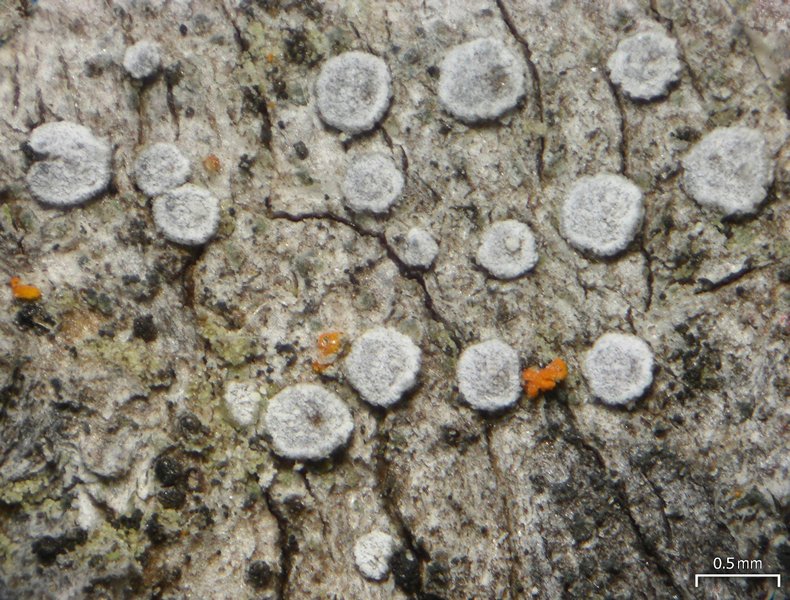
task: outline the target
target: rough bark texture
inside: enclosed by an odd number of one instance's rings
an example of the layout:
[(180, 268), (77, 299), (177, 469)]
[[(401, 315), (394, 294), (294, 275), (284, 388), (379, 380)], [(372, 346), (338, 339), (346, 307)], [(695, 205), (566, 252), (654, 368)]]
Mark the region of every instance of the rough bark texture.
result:
[[(788, 574), (790, 568), (787, 343), (790, 330), (788, 241), (790, 16), (783, 0), (618, 1), (468, 0), (301, 2), (282, 0), (3, 0), (0, 19), (0, 272), (40, 286), (40, 303), (17, 302), (6, 288), (0, 302), (0, 598), (763, 598), (776, 589), (770, 580), (708, 580), (695, 589), (693, 572), (712, 572), (715, 557), (763, 561), (753, 571)], [(222, 405), (226, 381), (255, 379), (266, 399), (290, 383), (321, 381), (351, 405), (356, 426), (349, 448), (330, 462), (305, 467), (276, 460), (260, 424), (249, 430), (234, 429)], [(769, 199), (753, 218), (727, 222), (696, 204), (682, 191), (680, 158), (706, 131), (735, 123), (763, 131), (776, 167)], [(449, 46), (484, 35), (501, 39), (528, 61), (528, 95), (521, 106), (494, 124), (467, 128), (442, 111), (436, 98), (437, 67)], [(335, 368), (320, 376), (310, 368), (317, 333), (340, 329), (348, 340), (379, 323), (396, 327), (418, 343), (424, 353), (419, 388), (386, 413), (363, 404)], [(82, 208), (46, 209), (32, 199), (23, 179), (31, 161), (23, 145), (36, 125), (57, 120), (80, 122), (114, 145), (111, 191)], [(193, 163), (193, 182), (207, 187), (223, 202), (220, 234), (203, 249), (188, 251), (167, 242), (154, 229), (149, 202), (131, 183), (131, 165), (142, 145), (173, 141)], [(625, 174), (643, 190), (647, 209), (643, 231), (629, 252), (612, 261), (587, 260), (559, 235), (559, 204), (576, 177), (603, 171)], [(458, 400), (454, 365), (464, 346), (497, 335), (517, 348), (525, 366), (565, 357), (571, 376), (555, 391), (493, 418), (480, 415)], [(386, 59), (393, 77), (394, 101), (380, 128), (352, 140), (320, 124), (311, 88), (325, 59), (346, 49), (368, 50)], [(584, 353), (601, 333), (614, 330), (638, 334), (652, 346), (658, 367), (650, 393), (631, 410), (611, 410), (593, 399), (579, 370)], [(666, 99), (633, 103), (608, 81), (604, 64), (620, 39), (647, 21), (658, 25), (678, 41), (685, 70)], [(383, 149), (403, 163), (406, 195), (388, 218), (358, 217), (342, 208), (340, 184), (350, 154)], [(495, 219), (526, 221), (536, 234), (541, 259), (533, 273), (508, 283), (487, 278), (473, 260), (480, 234)], [(390, 533), (402, 544), (388, 579), (377, 584), (361, 578), (353, 562), (354, 541), (375, 528)], [(423, 275), (399, 263), (392, 241), (415, 225), (431, 230), (441, 246), (435, 266)], [(143, 84), (131, 80), (121, 65), (125, 48), (144, 38), (160, 43), (163, 72)]]

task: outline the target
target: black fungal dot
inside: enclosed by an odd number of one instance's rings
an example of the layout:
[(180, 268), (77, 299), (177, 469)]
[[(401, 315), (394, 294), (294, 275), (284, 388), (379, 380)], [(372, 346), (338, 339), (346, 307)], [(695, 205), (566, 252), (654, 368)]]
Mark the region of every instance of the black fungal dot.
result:
[(393, 555), (391, 562), (391, 567), (394, 577), (396, 585), (402, 589), (406, 594), (413, 594), (418, 592), (420, 588), (420, 575), (419, 562), (409, 550), (400, 550)]
[(270, 565), (264, 561), (254, 561), (249, 566), (247, 571), (246, 580), (250, 585), (258, 589), (267, 587), (273, 583), (274, 577), (274, 571)]
[(142, 520), (143, 513), (141, 509), (135, 508), (130, 515), (121, 515), (118, 520), (119, 524), (126, 529), (139, 530)]
[(187, 118), (191, 118), (195, 115), (195, 111), (193, 107), (187, 107), (185, 110), (185, 115)]
[(135, 318), (133, 322), (133, 337), (141, 339), (148, 343), (156, 340), (158, 333), (157, 328), (154, 322), (152, 315), (147, 314)]
[(155, 475), (162, 485), (167, 486), (172, 486), (179, 482), (182, 478), (184, 473), (183, 467), (179, 461), (171, 457), (160, 457), (155, 464)]
[(177, 487), (171, 487), (158, 491), (158, 498), (162, 506), (166, 508), (180, 508), (184, 505), (186, 498), (185, 492)]
[(298, 141), (293, 145), (294, 151), (299, 159), (304, 160), (308, 157), (309, 151), (307, 147), (304, 142)]
[(181, 24), (179, 27), (179, 31), (182, 36), (186, 36), (188, 33), (188, 29), (186, 25), (185, 24)]
[(434, 65), (430, 65), (426, 70), (427, 74), (431, 77), (434, 78), (438, 78), (440, 74), (440, 70), (438, 66)]
[(78, 545), (84, 544), (87, 539), (87, 531), (77, 528), (56, 537), (47, 535), (40, 538), (33, 542), (32, 547), (33, 552), (42, 564), (48, 565), (53, 564), (58, 555), (71, 551)]
[(147, 522), (145, 526), (145, 532), (150, 541), (155, 545), (161, 544), (167, 541), (168, 537), (168, 534), (165, 528), (159, 521), (159, 515), (155, 512)]

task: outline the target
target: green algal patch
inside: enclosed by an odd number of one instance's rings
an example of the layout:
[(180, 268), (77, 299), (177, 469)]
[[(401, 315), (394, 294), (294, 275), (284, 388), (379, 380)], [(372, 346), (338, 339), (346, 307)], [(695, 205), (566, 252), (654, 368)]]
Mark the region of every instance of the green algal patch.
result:
[(200, 335), (209, 343), (211, 350), (219, 356), (226, 365), (233, 366), (239, 366), (254, 359), (260, 352), (257, 341), (252, 335), (241, 331), (231, 331), (225, 328), (215, 320), (210, 317), (201, 324)]

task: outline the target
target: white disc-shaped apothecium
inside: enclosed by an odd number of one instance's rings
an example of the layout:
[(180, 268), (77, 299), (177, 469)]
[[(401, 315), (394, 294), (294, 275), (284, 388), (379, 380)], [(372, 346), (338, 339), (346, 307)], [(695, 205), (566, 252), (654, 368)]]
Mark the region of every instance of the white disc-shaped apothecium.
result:
[(666, 95), (670, 87), (680, 76), (681, 68), (676, 41), (660, 31), (648, 31), (635, 34), (622, 40), (608, 60), (607, 65), (612, 81), (622, 89), (629, 97), (639, 100), (649, 100)]
[(138, 156), (134, 164), (134, 175), (137, 186), (148, 196), (156, 196), (181, 185), (186, 182), (190, 174), (190, 162), (173, 143), (156, 143), (146, 147)]
[(457, 378), (460, 393), (466, 402), (474, 408), (483, 411), (495, 411), (507, 408), (515, 404), (520, 396), (521, 390), (519, 376), (520, 372), (518, 355), (512, 347), (502, 341), (494, 339), (476, 344), (465, 349), (459, 359), (457, 367)]
[(155, 224), (168, 240), (180, 244), (194, 246), (205, 244), (214, 237), (218, 229), (220, 218), (219, 200), (206, 189), (190, 184), (186, 184), (156, 197), (153, 202), (153, 215)]
[(651, 385), (653, 376), (653, 355), (649, 346), (640, 338), (633, 335), (614, 333), (606, 333), (599, 338), (588, 353), (583, 364), (584, 375), (594, 395), (608, 405), (625, 405), (641, 397)]
[(79, 124), (64, 121), (44, 124), (31, 131), (28, 145), (39, 160), (33, 163), (27, 174), (26, 181), (33, 196), (43, 204), (62, 208), (83, 204), (106, 189), (110, 181), (112, 156), (110, 145), (106, 142), (95, 137), (89, 129)]
[(272, 441), (274, 452), (285, 458), (295, 460), (318, 460), (326, 458), (349, 441), (353, 428), (353, 419), (347, 406), (338, 396), (321, 386), (312, 384), (299, 384), (284, 389), (270, 400), (265, 418), (266, 429)]
[(629, 180), (619, 175), (605, 173), (592, 176), (582, 177), (575, 182), (567, 196), (562, 207), (560, 223), (562, 234), (570, 244), (580, 251), (600, 257), (611, 257), (625, 250), (632, 241), (641, 227), (644, 213), (642, 194), (639, 188)]
[(411, 228), (401, 240), (397, 240), (395, 247), (395, 251), (399, 258), (408, 266), (417, 269), (429, 269), (433, 263), (438, 253), (439, 247), (436, 241), (428, 230), (418, 228)]
[(488, 228), (483, 235), (476, 257), (477, 263), (485, 269), (494, 277), (501, 279), (512, 279), (520, 276), (532, 269), (538, 261), (535, 239), (530, 229), (526, 224), (513, 220), (503, 220), (495, 223)]
[(525, 94), (525, 64), (522, 58), (510, 49), (500, 40), (493, 38), (480, 38), (454, 47), (448, 53), (441, 64), (438, 93), (440, 101), (445, 110), (461, 121), (469, 123), (494, 120), (516, 106), (518, 102)]
[(226, 409), (231, 420), (239, 427), (248, 427), (253, 425), (257, 422), (262, 396), (258, 390), (258, 386), (254, 381), (242, 382), (237, 381), (227, 383), (225, 387), (224, 400)]
[(157, 43), (147, 40), (143, 40), (127, 48), (124, 55), (123, 65), (127, 72), (135, 79), (142, 79), (153, 76), (159, 69), (161, 64), (160, 48)]
[(374, 581), (379, 581), (385, 578), (390, 570), (390, 561), (398, 545), (393, 537), (386, 533), (379, 531), (373, 531), (357, 539), (354, 548), (354, 556), (357, 567), (363, 576)]
[(376, 214), (386, 213), (400, 198), (403, 192), (404, 180), (402, 173), (390, 156), (382, 153), (375, 152), (360, 154), (353, 158), (347, 170), (342, 186), (345, 203), (350, 209), (356, 212), (368, 212)]
[(716, 209), (726, 216), (741, 216), (755, 213), (765, 198), (773, 178), (773, 163), (768, 155), (765, 138), (760, 131), (745, 127), (717, 128), (701, 139), (681, 161), (684, 169), (683, 186), (698, 204)]
[(421, 351), (410, 338), (391, 328), (377, 327), (366, 332), (352, 343), (352, 347), (345, 361), (345, 373), (350, 383), (365, 401), (373, 405), (386, 408), (392, 406), (409, 390), (416, 384), (421, 362)]
[(348, 134), (358, 134), (374, 128), (384, 115), (389, 106), (392, 94), (390, 73), (386, 64), (381, 58), (368, 53), (357, 51), (350, 51), (331, 58), (323, 65), (316, 84), (317, 107), (321, 119), (327, 124)]

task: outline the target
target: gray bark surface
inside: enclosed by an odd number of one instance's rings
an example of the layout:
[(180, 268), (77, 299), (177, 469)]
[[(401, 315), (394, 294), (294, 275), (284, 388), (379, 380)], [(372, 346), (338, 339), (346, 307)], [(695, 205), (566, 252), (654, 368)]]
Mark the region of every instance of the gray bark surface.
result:
[[(18, 276), (43, 290), (37, 303), (17, 301), (3, 283), (0, 305), (0, 598), (679, 598), (787, 598), (770, 579), (716, 579), (694, 586), (694, 572), (712, 572), (715, 557), (762, 561), (755, 572), (790, 574), (790, 477), (787, 345), (790, 328), (788, 193), (790, 189), (790, 10), (783, 0), (628, 1), (466, 0), (293, 2), (286, 0), (3, 0), (0, 4), (0, 277)], [(248, 429), (233, 424), (222, 401), (226, 383), (253, 380), (265, 401), (291, 383), (322, 383), (343, 399), (353, 412), (354, 430), (348, 449), (321, 464), (292, 464), (273, 455), (261, 418)], [(776, 169), (768, 198), (755, 216), (731, 221), (697, 205), (683, 190), (680, 158), (713, 128), (738, 124), (763, 131)], [(467, 127), (443, 111), (437, 99), (437, 68), (449, 47), (483, 35), (501, 39), (527, 62), (527, 99), (495, 123)], [(32, 198), (24, 180), (32, 160), (24, 145), (36, 125), (61, 120), (78, 122), (113, 144), (113, 182), (107, 194), (70, 210), (46, 208)], [(318, 333), (341, 330), (347, 342), (382, 323), (403, 332), (422, 348), (418, 389), (386, 412), (363, 403), (335, 366), (319, 376), (312, 367)], [(166, 241), (154, 228), (149, 201), (130, 176), (137, 152), (155, 142), (173, 142), (192, 163), (192, 179), (222, 201), (220, 233), (202, 249), (185, 249)], [(559, 206), (576, 177), (600, 172), (622, 173), (643, 190), (646, 212), (642, 232), (628, 251), (613, 260), (590, 260), (577, 252), (559, 235)], [(513, 345), (525, 367), (564, 357), (571, 374), (556, 390), (493, 417), (480, 414), (459, 400), (454, 367), (463, 348), (495, 336)], [(392, 73), (393, 101), (379, 128), (352, 139), (323, 125), (316, 112), (313, 84), (325, 59), (352, 48), (382, 56)], [(593, 398), (580, 371), (584, 353), (606, 331), (634, 333), (651, 345), (657, 366), (652, 388), (632, 409), (613, 410)], [(666, 99), (632, 102), (608, 81), (605, 64), (620, 39), (647, 22), (678, 41), (684, 69)], [(360, 216), (343, 208), (341, 183), (349, 157), (360, 151), (387, 151), (404, 167), (405, 196), (387, 217)], [(513, 218), (528, 224), (536, 236), (540, 259), (533, 272), (512, 281), (493, 280), (473, 262), (481, 234), (494, 221)], [(384, 582), (368, 581), (355, 569), (353, 544), (372, 529), (390, 533), (401, 547)], [(430, 230), (440, 245), (435, 265), (425, 273), (410, 270), (396, 257), (396, 240), (414, 226)], [(122, 67), (125, 48), (146, 38), (161, 45), (162, 71), (150, 81), (134, 81)], [(218, 157), (219, 173), (203, 159)]]

